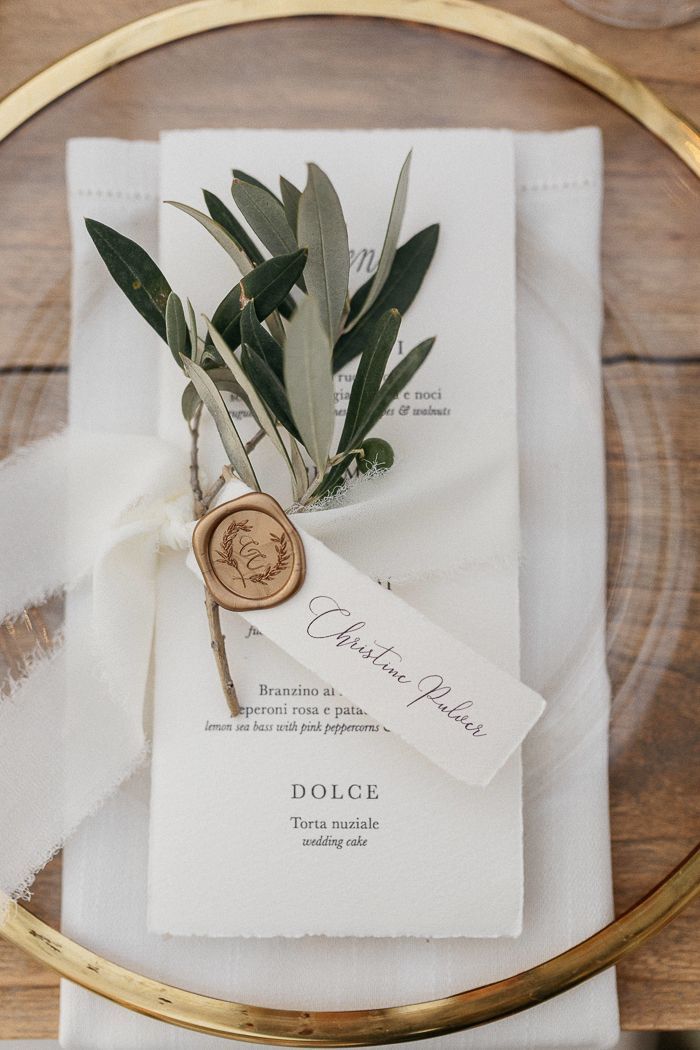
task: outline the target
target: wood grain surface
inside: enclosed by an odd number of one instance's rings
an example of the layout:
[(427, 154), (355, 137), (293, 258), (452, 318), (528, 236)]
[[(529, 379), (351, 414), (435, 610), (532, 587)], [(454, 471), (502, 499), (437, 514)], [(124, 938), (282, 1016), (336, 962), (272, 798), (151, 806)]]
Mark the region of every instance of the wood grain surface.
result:
[[(604, 346), (610, 535), (609, 664), (615, 692), (611, 746), (611, 805), (615, 891), (617, 911), (626, 908), (683, 858), (700, 834), (700, 768), (698, 738), (700, 588), (696, 563), (700, 544), (700, 351), (697, 338), (697, 281), (691, 260), (697, 247), (699, 190), (688, 172), (635, 123), (577, 84), (527, 59), (468, 38), (405, 24), (315, 19), (228, 30), (176, 44), (109, 72), (50, 108), (0, 147), (0, 184), (4, 212), (0, 232), (0, 457), (21, 442), (43, 435), (65, 419), (69, 312), (69, 252), (63, 183), (63, 143), (72, 134), (154, 137), (161, 128), (182, 126), (495, 125), (554, 128), (597, 122), (604, 128), (606, 151), (604, 261), (607, 319)], [(676, 108), (700, 119), (700, 24), (656, 32), (631, 32), (598, 25), (554, 0), (500, 0), (494, 5), (534, 19), (590, 47), (647, 81)], [(623, 1025), (630, 1029), (700, 1028), (700, 903), (622, 964), (617, 974)], [(94, 0), (89, 6), (78, 0), (4, 0), (0, 5), (0, 95), (54, 58), (112, 28), (163, 6), (162, 0)], [(0, 940), (0, 1039), (54, 1037), (58, 1018), (58, 980)], [(29, 613), (3, 635), (2, 670), (20, 672), (30, 640), (50, 636), (60, 619), (60, 602)], [(57, 859), (39, 877), (30, 909), (54, 924), (60, 920), (60, 863)]]

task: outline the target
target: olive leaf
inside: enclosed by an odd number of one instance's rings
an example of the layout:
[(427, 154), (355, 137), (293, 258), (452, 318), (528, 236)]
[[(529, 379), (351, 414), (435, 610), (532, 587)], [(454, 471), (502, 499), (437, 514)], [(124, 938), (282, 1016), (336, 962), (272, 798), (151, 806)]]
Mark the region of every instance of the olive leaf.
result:
[(257, 265), (265, 260), (259, 248), (230, 210), (215, 194), (207, 190), (203, 190), (206, 207), (212, 219), (220, 224), (237, 243), (240, 248), (248, 257), (253, 264)]
[(206, 371), (188, 358), (183, 356), (182, 360), (184, 371), (195, 387), (201, 399), (213, 418), (229, 461), (242, 481), (252, 489), (259, 490), (259, 485), (253, 468), (242, 441), (214, 381)]
[(331, 346), (315, 299), (310, 295), (301, 302), (289, 324), (284, 355), (284, 383), (292, 417), (304, 444), (320, 473), (325, 468), (332, 439), (335, 419), (334, 392), (331, 362)]
[(297, 476), (293, 464), (273, 419), (255, 385), (248, 377), (241, 364), (208, 319), (204, 319), (215, 348), (226, 366), (240, 386), (249, 405), (260, 426), (271, 441), (277, 452), (283, 457), (291, 475), (293, 487), (297, 487), (300, 480)]
[(88, 232), (114, 280), (141, 315), (163, 340), (167, 342), (165, 311), (171, 288), (161, 271), (145, 250), (133, 241), (97, 220), (86, 218), (85, 223)]
[[(432, 338), (423, 342), (410, 351), (392, 371), (377, 392), (367, 410), (358, 420), (353, 434), (345, 440), (345, 449), (350, 450), (369, 444), (366, 440), (367, 435), (380, 419), (392, 401), (407, 384), (424, 361), (436, 340)], [(329, 470), (315, 493), (316, 500), (335, 493), (342, 487), (346, 472), (356, 458), (355, 452), (350, 451), (341, 451), (339, 460)], [(386, 450), (384, 450), (384, 457), (386, 461)]]
[(190, 338), (184, 312), (180, 298), (172, 291), (167, 300), (165, 313), (166, 329), (166, 336), (169, 348), (179, 367), (181, 356), (189, 356)]
[(274, 310), (267, 316), (266, 321), (272, 336), (279, 345), (283, 346), (286, 341), (286, 331), (278, 310)]
[(368, 311), (377, 299), (390, 273), (396, 254), (398, 242), (406, 206), (408, 191), (410, 167), (413, 151), (409, 151), (400, 172), (394, 196), (387, 228), (377, 268), (371, 280), (367, 295), (359, 311), (347, 326), (345, 331), (350, 331)]
[(203, 341), (199, 338), (195, 313), (194, 309), (190, 300), (187, 300), (188, 316), (188, 328), (190, 340), (190, 344), (192, 348), (191, 357), (196, 363), (200, 363), (201, 352), (203, 348)]
[(283, 353), (282, 348), (269, 332), (265, 329), (258, 319), (255, 307), (255, 300), (251, 300), (244, 309), (241, 316), (240, 334), (241, 343), (247, 345), (263, 358), (281, 382), (283, 378)]
[(275, 417), (296, 439), (301, 440), (296, 426), (292, 418), (288, 400), (283, 384), (271, 369), (265, 360), (247, 345), (243, 343), (242, 350), (242, 363), (246, 372), (258, 390)]
[(362, 354), (352, 387), (343, 428), (338, 447), (340, 453), (352, 448), (358, 424), (370, 410), (380, 388), (390, 353), (396, 341), (402, 317), (397, 310), (393, 309), (382, 315), (368, 336), (367, 344)]
[[(244, 397), (243, 390), (233, 377), (227, 368), (220, 367), (206, 370), (208, 375), (213, 381), (218, 390), (231, 393), (240, 398)], [(194, 384), (190, 380), (183, 391), (181, 402), (182, 413), (186, 421), (190, 421), (193, 417), (197, 408), (201, 403), (201, 398)]]
[(291, 470), (293, 499), (297, 500), (301, 499), (305, 492), (308, 486), (308, 473), (295, 438), (289, 434), (290, 448), (289, 459)]
[(246, 182), (261, 190), (265, 191), (269, 196), (281, 203), (272, 191), (262, 182), (253, 176), (239, 169), (233, 169), (232, 174), (233, 178), (240, 181)]
[[(334, 352), (334, 370), (341, 368), (361, 352), (371, 326), (382, 313), (394, 306), (402, 315), (406, 313), (417, 293), (434, 255), (439, 233), (439, 226), (435, 224), (419, 232), (398, 249), (388, 277), (373, 305), (350, 332), (342, 335), (336, 344)], [(351, 323), (363, 306), (372, 284), (371, 278), (353, 296), (349, 318)]]
[(309, 164), (307, 182), (299, 201), (298, 218), (298, 232), (299, 242), (308, 248), (309, 254), (305, 275), (309, 294), (315, 298), (318, 304), (321, 322), (331, 343), (335, 342), (341, 325), (347, 296), (350, 264), (347, 229), (340, 201), (334, 188), (327, 175), (316, 164)]
[(359, 445), (384, 414), (391, 402), (410, 381), (415, 373), (422, 364), (430, 352), (435, 342), (435, 336), (423, 341), (411, 350), (394, 368), (389, 374), (379, 389), (368, 409), (359, 419), (349, 444), (353, 447)]
[(296, 235), (298, 225), (298, 216), (299, 202), (301, 195), (301, 191), (293, 184), (283, 176), (280, 176), (280, 188), (283, 205), (286, 217), (290, 227)]
[[(211, 217), (221, 225), (230, 235), (249, 259), (254, 266), (264, 262), (264, 255), (245, 229), (238, 221), (227, 206), (212, 192), (205, 190), (203, 192), (207, 208)], [(289, 295), (278, 305), (279, 312), (285, 317), (290, 317), (295, 308), (294, 300)], [(278, 335), (284, 334), (280, 324), (276, 324)]]
[(212, 318), (213, 325), (222, 335), (229, 347), (235, 348), (240, 342), (240, 323), (241, 313), (248, 301), (255, 299), (258, 316), (263, 320), (278, 306), (302, 273), (306, 262), (307, 254), (305, 250), (301, 249), (291, 254), (270, 259), (257, 266), (238, 283), (218, 306)]
[(301, 452), (299, 445), (295, 437), (290, 434), (290, 457), (295, 472), (295, 476), (300, 480), (293, 493), (295, 501), (301, 500), (308, 485), (308, 473)]
[(193, 218), (203, 226), (232, 259), (242, 276), (250, 272), (253, 267), (253, 263), (237, 242), (221, 224), (204, 213), (190, 206), (173, 201), (164, 201)]
[(201, 399), (194, 384), (190, 380), (184, 388), (181, 399), (181, 409), (183, 417), (189, 423), (194, 417), (196, 411), (201, 401)]
[(234, 179), (231, 192), (237, 206), (252, 229), (273, 256), (293, 253), (297, 248), (296, 238), (287, 220), (284, 209), (279, 200), (266, 189), (262, 189), (253, 183)]

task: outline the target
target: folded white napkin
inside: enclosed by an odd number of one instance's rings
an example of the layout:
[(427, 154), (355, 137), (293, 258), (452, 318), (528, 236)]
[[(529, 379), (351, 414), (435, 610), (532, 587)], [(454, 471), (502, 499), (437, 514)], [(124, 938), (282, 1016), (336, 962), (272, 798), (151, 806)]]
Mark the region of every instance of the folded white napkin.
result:
[[(211, 994), (272, 1005), (353, 1008), (431, 998), (505, 976), (557, 953), (611, 919), (607, 786), (608, 687), (604, 661), (605, 516), (599, 353), (601, 301), (599, 280), (600, 142), (596, 131), (516, 136), (518, 196), (518, 340), (522, 555), (521, 582), (521, 676), (549, 699), (548, 712), (525, 746), (525, 930), (519, 940), (303, 939), (297, 941), (168, 939), (145, 933), (149, 777), (142, 771), (81, 828), (65, 850), (63, 926), (66, 932), (126, 965)], [(476, 1031), (447, 1037), (446, 1044), (468, 1047), (612, 1046), (618, 1036), (614, 976), (609, 972), (547, 1004)], [(75, 298), (83, 303), (89, 251), (78, 231), (85, 212), (114, 225), (114, 200), (139, 199), (138, 240), (155, 240), (157, 146), (104, 143), (90, 171), (71, 170), (71, 212), (76, 244)], [(66, 983), (62, 993), (61, 1040), (65, 1047), (156, 1048), (219, 1045), (210, 1039), (141, 1018)], [(72, 418), (85, 427), (113, 427), (80, 392), (77, 375), (73, 379)], [(148, 433), (153, 423), (151, 398), (129, 401), (129, 424)], [(96, 259), (89, 286), (93, 304), (110, 285)], [(142, 351), (144, 391), (153, 381), (153, 347)], [(90, 352), (78, 328), (74, 331), (73, 362)], [(121, 417), (122, 406), (115, 390), (115, 414)]]

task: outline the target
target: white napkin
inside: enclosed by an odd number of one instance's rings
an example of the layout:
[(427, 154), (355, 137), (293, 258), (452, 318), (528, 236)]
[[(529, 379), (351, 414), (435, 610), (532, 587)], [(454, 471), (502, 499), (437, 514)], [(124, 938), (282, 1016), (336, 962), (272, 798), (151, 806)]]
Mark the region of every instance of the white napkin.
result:
[[(526, 745), (525, 854), (526, 888), (524, 932), (518, 941), (331, 940), (313, 937), (297, 941), (166, 939), (144, 933), (148, 827), (148, 777), (142, 771), (82, 828), (64, 851), (64, 930), (100, 952), (152, 975), (216, 995), (274, 1005), (350, 1008), (429, 998), (505, 976), (559, 952), (607, 922), (612, 916), (607, 805), (607, 734), (608, 688), (604, 662), (605, 521), (599, 362), (600, 301), (598, 253), (600, 194), (600, 142), (595, 130), (561, 134), (516, 136), (519, 202), (518, 346), (523, 540), (521, 582), (523, 678), (550, 700), (548, 712)], [(614, 976), (609, 972), (540, 1007), (473, 1032), (447, 1037), (444, 1043), (464, 1047), (612, 1046), (618, 1036)], [(148, 1021), (66, 983), (62, 994), (61, 1042), (66, 1047), (155, 1048), (220, 1045), (209, 1038)], [(142, 193), (151, 189), (131, 173), (131, 145), (103, 143), (99, 170), (71, 172), (73, 231), (86, 209), (77, 192)], [(93, 215), (110, 223), (112, 217), (96, 195), (90, 203)], [(140, 146), (141, 159), (157, 167), (157, 147)], [(143, 404), (142, 426), (150, 428), (150, 406)], [(155, 204), (148, 212), (153, 237), (157, 215)], [(104, 421), (82, 417), (83, 425), (104, 426)], [(148, 237), (142, 216), (138, 237)]]

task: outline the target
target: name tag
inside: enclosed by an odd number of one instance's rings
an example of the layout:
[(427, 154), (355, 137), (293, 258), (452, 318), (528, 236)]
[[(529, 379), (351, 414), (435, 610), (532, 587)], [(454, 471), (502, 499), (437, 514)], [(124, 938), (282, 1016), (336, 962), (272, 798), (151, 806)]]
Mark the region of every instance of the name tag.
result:
[(229, 483), (226, 493), (244, 493), (216, 508), (199, 521), (193, 536), (194, 561), (216, 601), (224, 608), (240, 613), (250, 624), (371, 717), (458, 780), (473, 786), (486, 786), (520, 744), (546, 706), (543, 698), (486, 658), (461, 643), (394, 594), (354, 568), (317, 539), (294, 527), (275, 500), (265, 494), (249, 493), (241, 483)]

